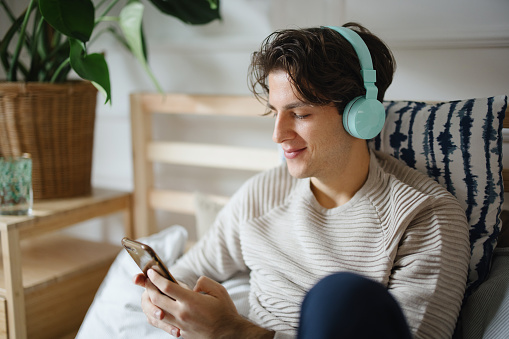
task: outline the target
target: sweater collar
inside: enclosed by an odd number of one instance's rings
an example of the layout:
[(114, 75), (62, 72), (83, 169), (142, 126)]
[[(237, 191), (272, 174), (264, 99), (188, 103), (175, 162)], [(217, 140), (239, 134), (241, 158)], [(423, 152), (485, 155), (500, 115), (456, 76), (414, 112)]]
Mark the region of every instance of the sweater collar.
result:
[(368, 175), (366, 182), (362, 186), (347, 203), (337, 207), (329, 209), (320, 205), (313, 193), (311, 189), (311, 183), (310, 178), (299, 179), (298, 190), (304, 201), (317, 211), (324, 214), (338, 214), (354, 205), (376, 186), (377, 179), (380, 175), (381, 168), (374, 151), (370, 150), (370, 161)]

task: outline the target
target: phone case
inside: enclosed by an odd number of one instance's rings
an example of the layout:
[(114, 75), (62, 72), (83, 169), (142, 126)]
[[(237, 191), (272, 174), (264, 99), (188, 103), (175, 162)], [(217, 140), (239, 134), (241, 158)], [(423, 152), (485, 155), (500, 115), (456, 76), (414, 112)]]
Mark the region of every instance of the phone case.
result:
[(176, 279), (172, 275), (159, 257), (153, 249), (149, 246), (140, 242), (139, 242), (126, 237), (122, 239), (122, 244), (129, 254), (133, 259), (145, 275), (147, 276), (147, 271), (151, 268), (158, 272), (162, 276), (175, 283), (177, 283)]

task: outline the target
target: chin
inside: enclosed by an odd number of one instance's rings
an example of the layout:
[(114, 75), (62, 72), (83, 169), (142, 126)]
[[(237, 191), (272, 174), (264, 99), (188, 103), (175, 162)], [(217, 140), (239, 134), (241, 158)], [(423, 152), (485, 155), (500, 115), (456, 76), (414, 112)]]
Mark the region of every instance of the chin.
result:
[(295, 166), (291, 166), (290, 164), (287, 164), (287, 167), (290, 175), (295, 178), (300, 179), (306, 178), (309, 177), (309, 176), (305, 170), (306, 169), (299, 168), (295, 168)]

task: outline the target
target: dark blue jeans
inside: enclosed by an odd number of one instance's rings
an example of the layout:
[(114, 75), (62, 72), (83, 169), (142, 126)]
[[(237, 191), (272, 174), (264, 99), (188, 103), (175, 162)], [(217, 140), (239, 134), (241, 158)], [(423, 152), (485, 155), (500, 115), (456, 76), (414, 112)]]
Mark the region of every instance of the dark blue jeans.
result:
[(331, 338), (380, 339), (411, 339), (411, 334), (401, 309), (395, 300), (383, 285), (359, 275), (351, 273), (342, 272), (325, 277), (312, 288), (306, 296), (302, 305), (300, 323), (298, 333), (298, 339), (327, 339)]

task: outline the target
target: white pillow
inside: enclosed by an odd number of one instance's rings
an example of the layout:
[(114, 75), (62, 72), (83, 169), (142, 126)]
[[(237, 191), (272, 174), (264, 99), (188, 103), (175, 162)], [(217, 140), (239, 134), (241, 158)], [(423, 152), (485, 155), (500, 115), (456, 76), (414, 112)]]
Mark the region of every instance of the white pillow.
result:
[[(162, 331), (148, 324), (146, 317), (141, 308), (141, 296), (144, 290), (131, 281), (136, 274), (142, 272), (125, 250), (121, 251), (111, 266), (97, 293), (91, 306), (88, 311), (76, 337), (78, 339), (101, 338), (134, 338), (155, 339), (163, 337), (168, 338), (173, 338)], [(171, 272), (171, 266), (174, 262), (183, 252), (188, 236), (184, 227), (175, 225), (150, 236), (139, 240), (153, 248), (167, 265)]]
[(219, 211), (224, 207), (224, 203), (221, 203), (214, 200), (208, 195), (204, 194), (200, 192), (194, 192), (193, 197), (193, 201), (195, 209), (195, 217), (196, 225), (197, 239), (200, 239), (209, 229), (214, 222)]

